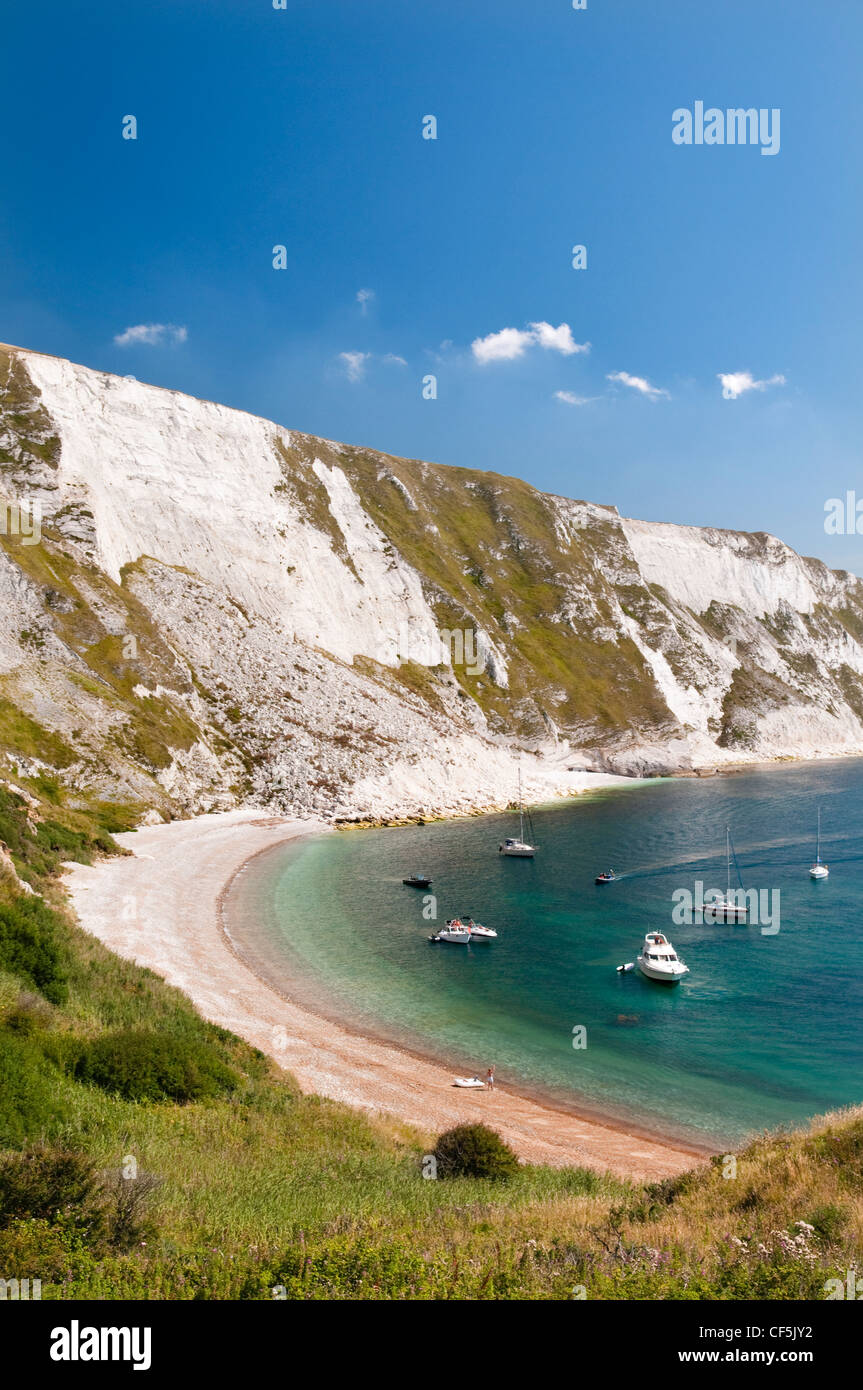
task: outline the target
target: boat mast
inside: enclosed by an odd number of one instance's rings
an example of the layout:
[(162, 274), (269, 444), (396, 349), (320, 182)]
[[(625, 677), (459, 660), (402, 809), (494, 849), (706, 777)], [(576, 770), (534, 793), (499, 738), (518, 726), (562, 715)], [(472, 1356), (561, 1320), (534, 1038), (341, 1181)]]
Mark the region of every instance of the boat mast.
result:
[(518, 788), (519, 802), (520, 824), (520, 841), (524, 844), (524, 822), (520, 765), (519, 763), (518, 772)]
[(817, 842), (816, 863), (821, 864), (820, 847), (821, 825), (821, 809), (819, 805), (818, 811), (817, 824)]
[(726, 833), (727, 873), (727, 884), (726, 901), (730, 901), (730, 864), (731, 860), (730, 837), (730, 827), (726, 826)]

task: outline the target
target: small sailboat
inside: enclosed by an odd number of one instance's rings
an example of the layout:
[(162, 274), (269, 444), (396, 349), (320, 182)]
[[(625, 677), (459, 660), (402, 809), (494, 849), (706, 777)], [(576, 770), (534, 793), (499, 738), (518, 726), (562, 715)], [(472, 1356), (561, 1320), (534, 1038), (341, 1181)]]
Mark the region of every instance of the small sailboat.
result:
[(677, 955), (670, 941), (664, 934), (657, 932), (646, 933), (642, 952), (637, 958), (638, 967), (647, 978), (663, 983), (677, 984), (690, 970)]
[(829, 875), (829, 868), (821, 862), (821, 810), (819, 806), (817, 821), (817, 839), (816, 858), (814, 863), (809, 870), (810, 879), (819, 880), (826, 879)]
[(727, 885), (725, 895), (717, 895), (704, 902), (703, 916), (712, 920), (734, 921), (747, 919), (748, 905), (745, 900), (745, 894), (735, 855), (735, 865), (740, 886), (740, 894), (744, 897), (744, 901), (738, 901), (737, 890), (731, 891), (731, 865), (733, 850), (729, 828), (727, 825), (726, 835)]
[(523, 805), (520, 767), (519, 766), (518, 779), (518, 793), (520, 824), (519, 836), (507, 838), (499, 846), (499, 853), (509, 857), (534, 857), (537, 848), (526, 842), (524, 836), (524, 821), (525, 817)]

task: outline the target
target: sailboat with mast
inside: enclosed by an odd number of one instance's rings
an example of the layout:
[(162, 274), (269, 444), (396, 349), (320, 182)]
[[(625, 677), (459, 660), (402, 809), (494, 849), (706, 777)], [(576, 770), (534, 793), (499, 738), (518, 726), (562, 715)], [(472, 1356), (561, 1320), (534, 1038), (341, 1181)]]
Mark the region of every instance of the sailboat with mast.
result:
[(725, 896), (717, 894), (704, 902), (703, 912), (705, 919), (731, 921), (745, 920), (748, 912), (748, 905), (745, 900), (745, 892), (735, 854), (734, 859), (741, 895), (731, 889), (731, 866), (733, 849), (730, 832), (730, 827), (726, 826), (726, 843), (727, 883)]
[(819, 806), (817, 817), (817, 838), (816, 859), (809, 871), (810, 878), (814, 880), (819, 880), (826, 879), (829, 875), (829, 868), (821, 861), (821, 809)]
[(518, 794), (520, 827), (519, 836), (507, 838), (499, 846), (499, 853), (505, 856), (532, 858), (536, 852), (536, 847), (526, 842), (524, 826), (525, 818), (522, 795), (521, 772), (519, 766), (518, 775)]

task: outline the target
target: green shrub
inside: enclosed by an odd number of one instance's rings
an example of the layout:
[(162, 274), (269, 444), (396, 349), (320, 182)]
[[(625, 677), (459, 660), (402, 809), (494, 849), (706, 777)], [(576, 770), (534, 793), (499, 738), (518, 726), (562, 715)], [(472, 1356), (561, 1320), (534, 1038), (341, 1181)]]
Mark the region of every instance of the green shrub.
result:
[(161, 1180), (153, 1174), (137, 1171), (133, 1175), (122, 1168), (103, 1174), (101, 1187), (107, 1239), (111, 1246), (119, 1250), (128, 1250), (140, 1244), (144, 1237), (153, 1237), (157, 1232), (148, 1210), (151, 1197), (161, 1185)]
[(105, 1035), (81, 1047), (73, 1064), (73, 1074), (77, 1080), (91, 1083), (131, 1101), (143, 1102), (167, 1100), (183, 1103), (218, 1096), (234, 1089), (238, 1081), (236, 1074), (225, 1064), (212, 1046), (203, 1042), (140, 1030), (125, 1030)]
[(863, 1118), (857, 1118), (842, 1126), (837, 1133), (832, 1126), (824, 1132), (807, 1140), (805, 1148), (818, 1159), (826, 1162), (836, 1169), (840, 1184), (856, 1192), (863, 1192)]
[(26, 1277), (43, 1281), (42, 1298), (51, 1296), (46, 1285), (51, 1281), (65, 1282), (74, 1275), (86, 1277), (95, 1271), (96, 1261), (87, 1251), (85, 1234), (62, 1221), (50, 1221), (40, 1218), (21, 1218), (10, 1223), (8, 1227), (0, 1227), (0, 1269), (9, 1272), (26, 1270)]
[[(571, 1277), (571, 1284), (586, 1284), (589, 1298), (615, 1301), (700, 1300), (760, 1301), (771, 1300), (823, 1300), (825, 1280), (832, 1273), (828, 1269), (803, 1265), (798, 1262), (779, 1262), (763, 1261), (752, 1265), (736, 1264), (707, 1273), (703, 1272), (668, 1269), (621, 1268), (610, 1271), (578, 1272), (578, 1277)], [(565, 1287), (561, 1283), (556, 1290), (556, 1297), (566, 1297)]]
[(24, 1036), (31, 1036), (38, 1031), (48, 1027), (52, 1019), (52, 1010), (43, 997), (37, 994), (22, 990), (3, 1020), (3, 1026)]
[(96, 1197), (98, 1185), (95, 1163), (88, 1155), (76, 1150), (37, 1145), (22, 1152), (0, 1154), (0, 1229), (21, 1218), (55, 1220), (72, 1209), (76, 1217), (84, 1212)]
[(5, 905), (0, 905), (0, 966), (35, 986), (53, 1004), (64, 1004), (68, 994), (66, 973), (59, 944), (56, 919), (53, 913), (40, 899), (22, 896)]
[(75, 1233), (93, 1250), (127, 1250), (157, 1233), (148, 1211), (150, 1198), (161, 1183), (155, 1175), (118, 1169), (100, 1173), (93, 1158), (80, 1150), (39, 1144), (20, 1152), (0, 1153), (0, 1251), (4, 1232), (15, 1231), (19, 1240), (27, 1228), (50, 1226), (68, 1234)]
[(807, 1215), (806, 1220), (814, 1228), (815, 1236), (821, 1244), (827, 1246), (837, 1243), (843, 1235), (849, 1223), (849, 1215), (847, 1211), (836, 1204), (828, 1203), (819, 1206)]
[(58, 1092), (56, 1072), (52, 1071), (40, 1049), (28, 1038), (10, 1030), (0, 1030), (0, 1147), (18, 1147), (29, 1139), (47, 1132), (62, 1123), (68, 1109), (66, 1097)]
[(518, 1171), (518, 1159), (513, 1151), (494, 1130), (483, 1124), (464, 1124), (445, 1132), (438, 1139), (434, 1150), (438, 1177), (471, 1177), (507, 1180)]
[[(61, 811), (70, 819), (79, 823), (80, 828), (76, 829), (50, 818), (34, 825), (29, 818), (28, 806), (23, 797), (0, 785), (0, 839), (9, 851), (20, 874), (35, 886), (56, 873), (62, 861), (72, 859), (90, 863), (94, 851), (115, 855), (118, 849), (109, 832), (113, 829), (128, 829), (128, 813), (123, 817), (106, 803), (96, 808), (95, 815), (74, 811)], [(61, 791), (51, 779), (37, 779), (37, 788), (45, 799), (56, 804)]]
[[(397, 1299), (434, 1296), (434, 1265), (418, 1252), (392, 1242), (378, 1243), (367, 1238), (337, 1238), (312, 1252), (304, 1246), (287, 1249), (273, 1270), (260, 1267), (251, 1272), (238, 1294), (243, 1299), (272, 1297), (273, 1288), (281, 1288), (288, 1299)], [(446, 1261), (445, 1281), (452, 1283), (451, 1261)]]
[(55, 860), (74, 860), (88, 863), (92, 849), (98, 849), (106, 853), (116, 852), (116, 847), (108, 834), (72, 830), (54, 821), (46, 820), (38, 825), (35, 837), (35, 844)]

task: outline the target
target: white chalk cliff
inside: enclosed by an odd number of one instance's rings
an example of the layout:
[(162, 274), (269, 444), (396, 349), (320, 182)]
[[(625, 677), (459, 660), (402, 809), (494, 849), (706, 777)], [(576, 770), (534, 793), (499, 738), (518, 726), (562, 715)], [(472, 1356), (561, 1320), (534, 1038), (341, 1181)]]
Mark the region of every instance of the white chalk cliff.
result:
[[(340, 819), (434, 814), (503, 805), (511, 800), (518, 757), (531, 798), (577, 790), (598, 773), (642, 774), (769, 758), (863, 753), (863, 584), (854, 576), (799, 556), (772, 536), (628, 520), (609, 507), (545, 495), (514, 478), (402, 459), (302, 435), (249, 414), (21, 349), (0, 350), (0, 497), (7, 523), (0, 538), (0, 775), (52, 775), (84, 796), (139, 802), (170, 814), (249, 802)], [(42, 541), (33, 545), (9, 523), (12, 502), (42, 508)]]

